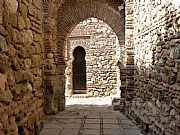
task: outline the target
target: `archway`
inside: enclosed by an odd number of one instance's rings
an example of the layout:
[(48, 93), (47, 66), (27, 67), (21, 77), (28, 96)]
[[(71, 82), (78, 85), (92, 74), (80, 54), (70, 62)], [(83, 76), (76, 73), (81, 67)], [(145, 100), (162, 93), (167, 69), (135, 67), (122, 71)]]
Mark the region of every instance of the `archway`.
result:
[(78, 46), (77, 49), (76, 47), (73, 53), (74, 58), (73, 65), (72, 70), (73, 68), (73, 78), (72, 76), (73, 84), (73, 94), (85, 94), (86, 92), (86, 62), (85, 57), (86, 53), (83, 47)]
[[(68, 43), (65, 50), (66, 69), (65, 73), (66, 79), (65, 83), (66, 81), (65, 93), (66, 97), (80, 97), (78, 96), (85, 97), (105, 97), (109, 96), (114, 97), (120, 97), (120, 86), (119, 69), (117, 65), (117, 63), (120, 58), (120, 47), (119, 42), (116, 35), (109, 25), (108, 25), (104, 22), (103, 21), (96, 18), (89, 18), (85, 20), (84, 20), (77, 25), (69, 35), (68, 38)], [(75, 49), (80, 46), (85, 49), (86, 53), (86, 82), (86, 93), (85, 91), (83, 95), (74, 95), (73, 84), (73, 65), (74, 58), (73, 53)]]
[[(64, 55), (65, 49), (66, 44), (67, 46), (67, 40), (68, 36), (77, 24), (84, 20), (88, 18), (94, 17), (98, 19), (102, 20), (110, 26), (116, 34), (118, 38), (120, 45), (121, 55), (121, 59), (120, 60), (124, 66), (126, 65), (127, 53), (126, 55), (125, 44), (125, 10), (124, 5), (125, 7), (124, 1), (114, 0), (116, 1), (106, 0), (99, 0), (101, 1), (93, 0), (92, 1), (86, 0), (78, 1), (74, 0), (73, 2), (71, 1), (66, 1), (62, 3), (58, 1), (54, 2), (54, 7), (56, 4), (56, 8), (60, 10), (53, 12), (52, 17), (53, 16), (57, 16), (56, 17), (51, 20), (53, 21), (57, 20), (56, 29), (54, 29), (51, 33), (50, 29), (46, 28), (47, 32), (47, 36), (48, 38), (50, 32), (52, 36), (53, 39), (56, 33), (56, 38), (57, 42), (56, 42), (51, 46), (45, 45), (45, 52), (47, 53), (52, 52), (54, 55), (56, 72), (55, 76), (54, 74), (50, 75), (53, 76), (53, 88), (49, 89), (54, 92), (52, 92), (53, 104), (47, 104), (51, 107), (46, 107), (49, 108), (54, 108), (51, 106), (57, 107), (58, 105), (58, 110), (64, 110), (65, 100), (65, 89), (64, 85), (65, 77), (64, 72), (65, 74), (66, 63)], [(126, 95), (122, 93), (124, 93), (126, 88), (126, 73), (125, 69), (121, 69), (120, 73), (122, 77), (121, 82), (121, 95)], [(49, 9), (49, 12), (53, 11)], [(56, 15), (58, 16), (54, 15), (53, 14), (58, 14)]]

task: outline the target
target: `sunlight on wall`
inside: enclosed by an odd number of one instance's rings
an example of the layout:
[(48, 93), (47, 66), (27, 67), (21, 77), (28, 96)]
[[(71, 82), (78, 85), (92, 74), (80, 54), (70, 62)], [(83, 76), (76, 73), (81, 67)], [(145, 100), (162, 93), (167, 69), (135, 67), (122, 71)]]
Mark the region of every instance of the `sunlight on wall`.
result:
[(176, 8), (180, 7), (180, 0), (174, 0), (174, 3)]

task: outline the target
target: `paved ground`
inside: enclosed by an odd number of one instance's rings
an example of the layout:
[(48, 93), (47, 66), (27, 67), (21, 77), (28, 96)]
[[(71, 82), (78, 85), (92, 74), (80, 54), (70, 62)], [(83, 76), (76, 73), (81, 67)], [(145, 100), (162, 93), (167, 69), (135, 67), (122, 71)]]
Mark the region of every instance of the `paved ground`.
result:
[(134, 123), (133, 123), (129, 120), (122, 114), (118, 111), (113, 111), (113, 109), (111, 105), (111, 99), (109, 98), (90, 98), (86, 99), (67, 99), (67, 104), (66, 109), (64, 112), (60, 112), (59, 114), (51, 116), (47, 116), (43, 129), (40, 135), (142, 135)]

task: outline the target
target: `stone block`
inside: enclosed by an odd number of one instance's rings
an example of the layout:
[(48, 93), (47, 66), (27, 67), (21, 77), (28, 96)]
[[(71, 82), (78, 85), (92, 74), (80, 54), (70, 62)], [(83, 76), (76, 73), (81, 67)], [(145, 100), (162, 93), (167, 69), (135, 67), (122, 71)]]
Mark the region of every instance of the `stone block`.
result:
[(28, 8), (28, 14), (34, 17), (38, 16), (37, 15), (37, 12), (34, 6), (31, 4)]
[(15, 119), (14, 115), (13, 117), (10, 117), (9, 120), (9, 125), (10, 123), (9, 128), (11, 131), (17, 131), (18, 129)]
[(178, 72), (177, 77), (177, 83), (180, 84), (180, 72)]
[(178, 59), (180, 56), (180, 49), (179, 45), (176, 47), (171, 48), (170, 53), (170, 58), (173, 59)]
[(23, 18), (26, 19), (27, 17), (28, 10), (27, 6), (23, 3), (20, 3), (19, 6), (19, 10)]
[(39, 9), (42, 9), (42, 1), (40, 0), (33, 0), (33, 2), (32, 2), (35, 7)]
[(16, 83), (20, 83), (21, 81), (23, 76), (22, 75), (22, 71), (16, 71), (15, 73), (15, 77)]
[(1, 101), (6, 104), (9, 105), (9, 104), (12, 100), (13, 96), (11, 92), (12, 91), (7, 90), (4, 92), (5, 93), (1, 95)]
[(47, 56), (48, 59), (50, 59), (54, 57), (54, 54), (52, 53), (48, 53)]
[(0, 35), (0, 51), (3, 52), (7, 52), (8, 50), (8, 48), (5, 37), (4, 37)]
[(18, 17), (18, 29), (20, 29), (21, 30), (26, 28), (26, 23), (24, 18), (19, 14)]
[(173, 105), (174, 103), (175, 107), (177, 107), (179, 110), (180, 106), (180, 101), (177, 99), (173, 99), (172, 102)]
[(8, 114), (4, 113), (3, 113), (0, 118), (0, 121), (3, 122), (7, 122), (8, 120)]
[(4, 36), (7, 36), (8, 34), (7, 30), (2, 26), (0, 24), (0, 34)]
[(5, 36), (7, 43), (7, 44), (11, 44), (12, 40), (12, 37), (10, 35), (6, 35), (8, 36)]
[(41, 57), (38, 55), (33, 55), (31, 59), (32, 63), (31, 61), (31, 67), (33, 68), (40, 67), (42, 62)]
[(18, 1), (16, 0), (6, 0), (5, 3), (5, 8), (9, 10), (7, 11), (11, 13), (16, 13), (18, 8)]
[(13, 13), (9, 14), (10, 23), (12, 27), (17, 27), (18, 22), (18, 18), (16, 13)]
[(33, 54), (34, 56), (35, 53), (35, 47), (31, 45), (28, 45), (26, 48), (27, 52), (27, 56), (31, 58)]
[(11, 63), (11, 66), (14, 71), (16, 71), (20, 69), (21, 67), (21, 62), (18, 58), (14, 58)]
[(14, 87), (13, 87), (11, 91), (12, 91), (13, 99), (14, 101), (18, 101), (23, 99), (25, 95), (25, 89), (23, 85), (19, 85)]
[(1, 81), (0, 86), (0, 92), (4, 92), (6, 87), (6, 84), (7, 80), (5, 75), (0, 73), (0, 83)]
[(0, 73), (5, 74), (7, 71), (7, 67), (6, 63), (1, 60), (0, 61)]
[[(17, 53), (20, 59), (21, 58), (27, 58), (28, 56), (27, 49), (24, 47), (19, 45), (17, 52)], [(20, 60), (23, 61), (23, 60), (24, 59)]]
[(30, 69), (31, 67), (31, 59), (28, 58), (24, 60), (24, 65), (25, 69)]
[[(43, 17), (41, 10), (37, 10), (37, 19), (40, 21), (42, 21)], [(40, 26), (41, 26), (41, 25), (40, 24)], [(40, 29), (41, 29), (41, 28), (40, 27)]]
[(8, 26), (10, 22), (9, 12), (5, 9), (4, 9), (3, 13), (4, 14), (2, 15), (7, 17), (3, 17), (2, 23), (4, 26)]
[(34, 41), (36, 42), (40, 42), (42, 39), (42, 35), (40, 34), (33, 33)]
[[(43, 77), (34, 77), (34, 83), (37, 88), (41, 87), (43, 83), (42, 78)], [(48, 85), (52, 86), (54, 83), (50, 81), (47, 82), (51, 84)]]
[(89, 91), (87, 93), (88, 98), (89, 97), (93, 97), (93, 92)]
[(30, 130), (33, 130), (35, 125), (35, 118), (34, 114), (30, 114), (32, 115), (29, 115), (27, 125)]
[(15, 57), (16, 53), (16, 50), (13, 45), (9, 45), (8, 51), (8, 55), (11, 57)]
[(21, 82), (25, 83), (28, 82), (29, 82), (30, 78), (30, 72), (26, 71), (22, 71), (21, 74), (22, 74), (22, 78)]
[(30, 43), (30, 46), (33, 42), (33, 35), (32, 30), (25, 30), (23, 31), (24, 33), (24, 41), (25, 45), (28, 44), (29, 45)]
[(4, 23), (3, 22), (3, 9), (4, 11), (3, 5), (2, 7), (0, 3), (0, 24)]
[(24, 36), (22, 31), (17, 31), (19, 30), (14, 29), (14, 30), (13, 34), (14, 32), (13, 36), (13, 40), (15, 44), (23, 44), (24, 42), (23, 36), (24, 38)]
[(40, 54), (42, 51), (43, 50), (40, 44), (38, 43), (33, 47), (35, 48), (35, 52), (36, 54)]
[(31, 22), (29, 18), (26, 18), (25, 23), (26, 21), (26, 28), (29, 29), (31, 28)]

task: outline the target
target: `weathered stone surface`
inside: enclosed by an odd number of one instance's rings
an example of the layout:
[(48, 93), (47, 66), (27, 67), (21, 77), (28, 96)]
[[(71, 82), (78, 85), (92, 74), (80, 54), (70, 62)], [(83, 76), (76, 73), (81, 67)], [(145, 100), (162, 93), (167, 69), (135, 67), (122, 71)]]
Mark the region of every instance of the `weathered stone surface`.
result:
[(28, 8), (28, 14), (32, 15), (32, 16), (36, 17), (37, 13), (37, 11), (36, 11), (34, 6), (32, 5), (31, 4)]
[(51, 57), (52, 59), (54, 55), (52, 53), (48, 53), (47, 56), (47, 58), (51, 59)]
[(15, 32), (15, 28), (14, 30), (13, 27), (10, 25), (8, 25), (7, 24), (6, 29), (8, 33), (8, 35), (4, 37), (6, 38), (8, 44), (11, 44), (12, 43)]
[(20, 15), (18, 17), (18, 27), (20, 30), (26, 28), (26, 23), (24, 18)]
[(18, 25), (18, 18), (16, 13), (12, 13), (10, 14), (9, 15), (9, 23), (10, 23), (12, 27), (17, 27)]
[(42, 2), (39, 0), (33, 0), (33, 2), (32, 2), (34, 6), (38, 8), (38, 9), (42, 9)]
[(16, 72), (15, 71), (15, 76), (17, 84), (18, 83), (24, 83), (29, 82), (30, 78), (30, 73), (26, 71), (20, 70)]
[(28, 10), (27, 6), (23, 3), (20, 3), (19, 5), (19, 9), (21, 14), (24, 19), (28, 18), (27, 17)]
[[(165, 1), (161, 0), (160, 3), (153, 2), (149, 2), (147, 6), (143, 1), (135, 2), (137, 5), (133, 8), (135, 17), (134, 19), (135, 23), (134, 26), (135, 38), (134, 42), (135, 52), (135, 63), (138, 63), (137, 67), (136, 78), (137, 84), (135, 88), (136, 98), (133, 99), (129, 115), (142, 125), (145, 131), (151, 134), (176, 134), (175, 127), (179, 125), (176, 122), (176, 118), (177, 109), (174, 101), (179, 104), (179, 79), (179, 74), (178, 63), (180, 55), (179, 46), (179, 36), (176, 31), (179, 31), (178, 28), (173, 20), (176, 20), (177, 16), (172, 14), (177, 14), (180, 12), (175, 10), (167, 11), (166, 9), (174, 8), (170, 1)], [(152, 90), (148, 89), (143, 89), (150, 85), (153, 89)], [(149, 73), (150, 71), (150, 76), (145, 75), (147, 69)], [(161, 20), (164, 18), (167, 20), (167, 23)], [(152, 49), (148, 50), (146, 49), (152, 45)], [(152, 50), (154, 52), (149, 52)]]
[(32, 66), (31, 64), (32, 68), (36, 67), (39, 67), (40, 66), (42, 62), (41, 61), (41, 57), (38, 55), (33, 55), (32, 58)]
[(180, 72), (178, 72), (177, 77), (177, 83), (180, 83)]
[(0, 34), (4, 36), (7, 36), (8, 34), (8, 33), (4, 27), (0, 25)]
[(31, 59), (28, 58), (24, 60), (24, 65), (25, 69), (30, 69), (31, 67)]
[(25, 94), (25, 90), (26, 91), (24, 87), (24, 86), (19, 85), (19, 86), (14, 87), (11, 91), (12, 91), (13, 99), (14, 101), (18, 101), (24, 98)]
[(2, 102), (6, 104), (10, 102), (12, 100), (12, 96), (11, 93), (7, 88), (7, 81), (6, 76), (0, 73), (0, 83), (1, 81), (0, 86), (0, 102)]
[(33, 42), (33, 35), (31, 30), (26, 30), (28, 31), (24, 31), (24, 39), (25, 45), (28, 44), (32, 44)]
[(5, 74), (7, 70), (7, 66), (4, 62), (0, 60), (0, 73)]
[(13, 69), (12, 71), (11, 69), (8, 73), (7, 81), (10, 87), (14, 86), (15, 84), (15, 77)]
[(1, 6), (3, 4), (0, 4), (0, 23), (1, 25), (3, 21), (3, 10), (4, 10), (3, 6)]
[(173, 47), (170, 51), (170, 58), (173, 59), (178, 59), (180, 56), (180, 48), (178, 44), (177, 47)]
[(18, 130), (18, 127), (15, 121), (15, 117), (10, 117), (9, 120), (10, 125), (11, 124), (9, 128), (11, 129), (9, 130), (16, 131)]
[(24, 47), (20, 45), (18, 45), (16, 47), (18, 46), (18, 50), (17, 53), (20, 58), (27, 58), (28, 56), (27, 49)]
[(28, 125), (28, 129), (29, 127), (32, 131), (34, 128), (35, 123), (35, 119), (34, 115), (30, 115), (29, 118)]
[(0, 34), (0, 51), (5, 52), (9, 51), (8, 50), (8, 47), (6, 41), (6, 39), (2, 36)]
[[(38, 101), (42, 101), (42, 72), (42, 65), (41, 64), (42, 58), (41, 54), (42, 50), (41, 48), (43, 44), (42, 33), (42, 14), (38, 13), (38, 18), (36, 18), (37, 12), (42, 12), (42, 7), (38, 8), (33, 5), (32, 0), (0, 0), (0, 116), (0, 134), (16, 135), (19, 134), (34, 134), (36, 129), (32, 127), (30, 132), (27, 124), (30, 118), (31, 117), (26, 117), (30, 114), (35, 115), (37, 110), (42, 110), (42, 102), (41, 103)], [(33, 75), (31, 72), (32, 68), (31, 66), (32, 56), (37, 54), (38, 60), (38, 64), (33, 66), (38, 70)], [(33, 11), (31, 16), (28, 15), (28, 8), (30, 5), (33, 6)], [(33, 34), (37, 28), (40, 34), (34, 40)], [(39, 116), (39, 122), (36, 126), (40, 125), (43, 118)], [(30, 29), (33, 23), (36, 28)], [(38, 42), (36, 49), (33, 45)], [(39, 0), (37, 1), (41, 3), (43, 1)], [(36, 100), (39, 103), (36, 106)]]
[(5, 75), (4, 75), (0, 73), (0, 83), (1, 81), (0, 86), (0, 91), (3, 92), (5, 91), (6, 81), (7, 81)]
[(1, 121), (3, 122), (7, 122), (8, 120), (8, 115), (4, 113), (1, 115)]
[(15, 57), (16, 55), (16, 50), (13, 45), (9, 45), (8, 51), (8, 55), (11, 57)]
[(6, 7), (10, 13), (16, 13), (18, 8), (18, 1), (16, 0), (7, 0), (5, 1)]
[(27, 30), (17, 31), (16, 30), (13, 32), (17, 34), (14, 34), (14, 42), (18, 44), (19, 42), (19, 44), (28, 45), (33, 43), (33, 35), (31, 30)]
[(14, 58), (16, 59), (12, 60), (11, 65), (12, 69), (16, 71), (20, 69), (21, 67), (21, 63), (19, 59), (18, 58)]
[(23, 39), (23, 35), (24, 36), (22, 31), (17, 31), (15, 28), (13, 34), (14, 32), (13, 37), (13, 39), (15, 44), (23, 44), (24, 43)]

